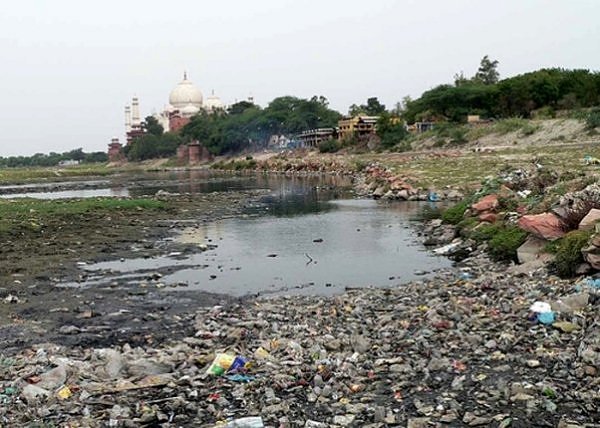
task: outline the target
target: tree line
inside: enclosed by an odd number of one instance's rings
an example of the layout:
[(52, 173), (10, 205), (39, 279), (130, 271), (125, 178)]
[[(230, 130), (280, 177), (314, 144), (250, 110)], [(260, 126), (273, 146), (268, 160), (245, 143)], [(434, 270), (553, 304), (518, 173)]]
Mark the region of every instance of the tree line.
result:
[(500, 80), (497, 70), (498, 61), (491, 61), (487, 56), (482, 59), (478, 72), (471, 78), (466, 78), (462, 73), (455, 75), (454, 84), (443, 84), (425, 92), (416, 100), (406, 100), (403, 107), (402, 116), (409, 124), (418, 121), (432, 121), (447, 120), (453, 122), (465, 122), (468, 115), (477, 114), (484, 118), (504, 118), (515, 117), (530, 118), (542, 110), (546, 116), (553, 116), (556, 110), (567, 110), (592, 107), (600, 104), (600, 73), (582, 69), (570, 70), (559, 68), (543, 69)]
[(181, 131), (182, 136), (200, 141), (213, 154), (221, 154), (229, 152), (234, 152), (252, 145), (258, 146), (265, 145), (271, 136), (276, 135), (292, 136), (309, 129), (331, 127), (335, 127), (342, 115), (338, 112), (330, 108), (326, 98), (322, 96), (315, 96), (309, 99), (304, 99), (291, 96), (284, 96), (273, 99), (265, 108), (245, 101), (234, 104), (227, 109), (214, 112), (202, 112), (195, 116), (191, 120)]
[(41, 166), (46, 167), (59, 165), (61, 162), (73, 160), (82, 163), (87, 163), (108, 162), (108, 157), (106, 152), (84, 152), (82, 148), (78, 148), (73, 150), (61, 153), (51, 152), (47, 154), (37, 153), (31, 156), (18, 156), (0, 157), (0, 167), (34, 167)]

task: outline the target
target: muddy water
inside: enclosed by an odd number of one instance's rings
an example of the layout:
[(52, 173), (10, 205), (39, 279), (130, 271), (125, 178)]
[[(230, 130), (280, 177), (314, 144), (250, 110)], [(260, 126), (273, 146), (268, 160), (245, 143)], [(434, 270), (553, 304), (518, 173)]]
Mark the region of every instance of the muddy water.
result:
[[(154, 258), (132, 258), (81, 266), (85, 279), (75, 286), (94, 287), (110, 284), (121, 287), (164, 287), (168, 290), (197, 290), (241, 296), (251, 294), (332, 294), (342, 292), (346, 287), (389, 286), (417, 278), (424, 273), (451, 266), (447, 259), (431, 255), (416, 240), (411, 220), (424, 204), (415, 202), (385, 203), (369, 200), (353, 199), (349, 180), (337, 177), (316, 177), (292, 178), (272, 175), (218, 176), (204, 173), (196, 179), (170, 180), (163, 176), (143, 177), (133, 185), (121, 187), (133, 194), (162, 190), (184, 193), (264, 189), (264, 194), (257, 203), (245, 207), (246, 216), (207, 223), (191, 223), (165, 244), (165, 255)], [(188, 251), (175, 251), (181, 244), (186, 244)]]

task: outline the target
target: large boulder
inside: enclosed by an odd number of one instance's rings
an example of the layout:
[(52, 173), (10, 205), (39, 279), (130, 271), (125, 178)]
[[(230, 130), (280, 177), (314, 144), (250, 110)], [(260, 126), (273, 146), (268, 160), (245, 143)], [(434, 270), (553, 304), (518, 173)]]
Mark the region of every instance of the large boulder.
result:
[(477, 202), (470, 207), (478, 213), (489, 211), (493, 211), (497, 208), (499, 203), (498, 200), (498, 195), (494, 194), (490, 194), (482, 198)]
[(544, 214), (530, 215), (525, 215), (518, 220), (518, 226), (523, 230), (543, 239), (550, 240), (555, 240), (565, 235), (565, 231), (563, 229), (563, 224), (559, 217), (552, 213), (542, 213)]
[(543, 249), (547, 242), (545, 240), (538, 238), (534, 236), (530, 236), (517, 250), (517, 257), (520, 264), (531, 262), (538, 260)]
[(596, 209), (592, 208), (588, 213), (581, 221), (579, 224), (578, 229), (583, 230), (594, 230), (596, 224), (600, 219), (600, 209)]

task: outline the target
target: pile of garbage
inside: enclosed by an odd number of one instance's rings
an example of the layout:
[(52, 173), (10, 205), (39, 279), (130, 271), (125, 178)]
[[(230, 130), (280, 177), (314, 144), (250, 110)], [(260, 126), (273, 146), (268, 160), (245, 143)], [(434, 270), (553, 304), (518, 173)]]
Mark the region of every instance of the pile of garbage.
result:
[(193, 319), (195, 334), (180, 341), (145, 347), (118, 346), (98, 349), (41, 344), (15, 355), (0, 356), (0, 425), (21, 426), (42, 422), (51, 426), (90, 427), (178, 426), (281, 427), (407, 426), (413, 428), (431, 426), (550, 426), (575, 427), (598, 421), (600, 398), (600, 297), (594, 278), (577, 284), (540, 273), (532, 276), (517, 276), (488, 261), (466, 259), (460, 272), (448, 270), (437, 277), (394, 287), (350, 290), (334, 297), (300, 296), (264, 298), (198, 310)]
[[(275, 426), (378, 426), (401, 425), (415, 428), (439, 424), (478, 426), (581, 426), (598, 420), (600, 352), (599, 279), (591, 278), (575, 283), (550, 277), (541, 271), (525, 276), (507, 273), (506, 267), (479, 260), (470, 265), (461, 271), (391, 289), (354, 290), (335, 297), (295, 297), (248, 301), (242, 305), (201, 309), (190, 319), (196, 334), (177, 343), (164, 343), (143, 347), (122, 346), (100, 349), (42, 344), (15, 355), (0, 355), (0, 425), (23, 426), (34, 423), (76, 426), (233, 426), (248, 427)], [(594, 185), (564, 197), (552, 213), (518, 217), (520, 226), (534, 236), (519, 249), (519, 259), (532, 252), (534, 258), (547, 241), (565, 234), (560, 218), (586, 201), (600, 201), (600, 187)], [(410, 177), (402, 177), (376, 164), (365, 168), (367, 190), (378, 198), (433, 200), (463, 197), (459, 192), (427, 192), (410, 186)], [(456, 236), (455, 227), (433, 219), (425, 233), (438, 254), (452, 254), (464, 249), (465, 257), (477, 257), (483, 252)], [(481, 198), (468, 207), (480, 223), (498, 221), (501, 191)], [(578, 228), (593, 227), (600, 217), (591, 207)], [(504, 179), (519, 189), (531, 176), (519, 173)], [(600, 241), (597, 234), (586, 253), (590, 257), (600, 254)], [(293, 170), (318, 170), (319, 162)], [(598, 268), (593, 259), (585, 257), (592, 267)], [(509, 222), (506, 212), (501, 219)]]

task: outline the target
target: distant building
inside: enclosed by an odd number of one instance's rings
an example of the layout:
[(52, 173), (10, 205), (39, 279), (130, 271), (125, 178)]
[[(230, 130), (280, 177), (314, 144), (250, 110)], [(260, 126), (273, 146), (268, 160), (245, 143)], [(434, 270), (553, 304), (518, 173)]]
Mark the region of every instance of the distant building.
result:
[(433, 123), (435, 122), (415, 122), (414, 124), (406, 126), (407, 131), (412, 133), (416, 133), (419, 134), (433, 129), (435, 124)]
[(125, 160), (124, 154), (122, 150), (122, 145), (117, 137), (113, 137), (111, 140), (111, 143), (109, 143), (108, 154), (109, 162), (121, 162)]
[(300, 142), (302, 147), (318, 147), (321, 142), (329, 140), (335, 138), (337, 134), (335, 128), (318, 128), (304, 131), (296, 137)]
[(359, 138), (365, 136), (376, 133), (376, 126), (379, 116), (355, 116), (353, 117), (345, 117), (339, 120), (338, 125), (338, 135), (340, 140), (345, 140), (357, 137)]
[(213, 157), (206, 147), (202, 145), (197, 141), (193, 141), (192, 143), (180, 145), (177, 149), (177, 160), (180, 165), (191, 164), (195, 164), (212, 161)]
[(204, 99), (203, 95), (199, 88), (192, 82), (188, 78), (185, 71), (182, 79), (170, 93), (169, 98), (169, 102), (162, 112), (153, 115), (163, 127), (166, 132), (176, 132), (188, 123), (191, 117), (197, 114), (202, 110), (211, 111), (222, 109), (225, 107), (220, 98), (212, 91), (211, 95)]
[(137, 97), (133, 97), (131, 106), (125, 106), (125, 123), (126, 139), (126, 143), (129, 144), (137, 138), (145, 134), (142, 125), (140, 114), (139, 105), (139, 100)]

